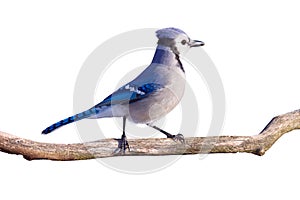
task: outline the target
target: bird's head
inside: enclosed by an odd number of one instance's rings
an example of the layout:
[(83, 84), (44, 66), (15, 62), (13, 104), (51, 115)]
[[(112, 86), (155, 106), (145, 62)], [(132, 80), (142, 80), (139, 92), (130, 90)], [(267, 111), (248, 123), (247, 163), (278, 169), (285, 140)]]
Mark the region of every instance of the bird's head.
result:
[(156, 35), (158, 38), (158, 44), (164, 46), (171, 48), (171, 49), (174, 53), (178, 55), (185, 52), (192, 47), (196, 47), (203, 46), (204, 44), (204, 42), (197, 40), (191, 40), (185, 32), (179, 29), (175, 28), (165, 28), (156, 31)]

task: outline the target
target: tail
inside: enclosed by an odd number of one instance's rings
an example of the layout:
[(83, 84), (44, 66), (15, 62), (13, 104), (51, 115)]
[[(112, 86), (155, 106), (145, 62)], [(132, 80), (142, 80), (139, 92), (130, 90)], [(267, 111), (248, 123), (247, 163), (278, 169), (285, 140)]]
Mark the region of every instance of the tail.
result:
[(88, 110), (77, 114), (75, 115), (60, 121), (54, 124), (53, 124), (44, 130), (43, 129), (42, 134), (47, 134), (65, 125), (81, 120), (92, 116), (96, 114), (96, 109), (94, 108), (92, 108)]

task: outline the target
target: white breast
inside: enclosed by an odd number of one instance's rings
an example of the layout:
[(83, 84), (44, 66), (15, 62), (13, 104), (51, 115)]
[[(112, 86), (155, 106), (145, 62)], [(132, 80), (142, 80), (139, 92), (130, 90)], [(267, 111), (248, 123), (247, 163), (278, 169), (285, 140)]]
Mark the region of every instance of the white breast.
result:
[(164, 88), (144, 99), (133, 103), (129, 105), (129, 112), (128, 119), (136, 123), (149, 123), (157, 120), (163, 117), (171, 111), (181, 100), (184, 93), (185, 85), (185, 75), (183, 71), (179, 67), (175, 66), (156, 65), (151, 71), (151, 82), (157, 83), (163, 85)]

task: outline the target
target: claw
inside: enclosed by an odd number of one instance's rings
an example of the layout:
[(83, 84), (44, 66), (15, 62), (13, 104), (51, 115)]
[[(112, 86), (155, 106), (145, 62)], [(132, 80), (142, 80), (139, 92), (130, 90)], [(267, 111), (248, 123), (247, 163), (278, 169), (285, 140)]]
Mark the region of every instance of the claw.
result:
[(185, 139), (183, 135), (179, 133), (180, 134), (174, 135), (173, 135), (170, 137), (168, 138), (172, 138), (175, 142), (180, 142), (181, 144), (185, 144)]
[(129, 152), (130, 151), (130, 147), (128, 143), (127, 138), (125, 135), (122, 135), (121, 139), (117, 139), (119, 144), (118, 143), (118, 148), (115, 149), (113, 153), (116, 154), (122, 153), (120, 154), (124, 155), (127, 148)]

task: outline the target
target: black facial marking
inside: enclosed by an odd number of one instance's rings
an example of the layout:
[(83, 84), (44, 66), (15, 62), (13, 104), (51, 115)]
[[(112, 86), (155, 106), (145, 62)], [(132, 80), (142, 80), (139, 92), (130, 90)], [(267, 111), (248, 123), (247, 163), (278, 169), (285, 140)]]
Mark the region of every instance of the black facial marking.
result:
[(181, 62), (179, 58), (179, 55), (177, 54), (175, 54), (176, 59), (178, 62), (178, 64), (180, 68), (184, 73), (185, 71)]

